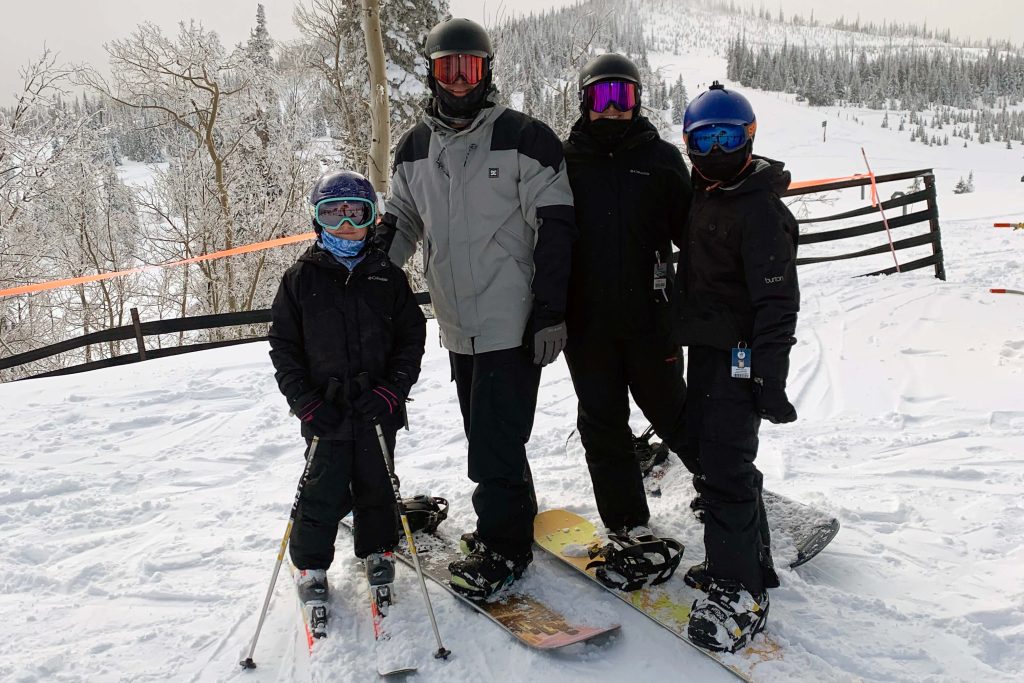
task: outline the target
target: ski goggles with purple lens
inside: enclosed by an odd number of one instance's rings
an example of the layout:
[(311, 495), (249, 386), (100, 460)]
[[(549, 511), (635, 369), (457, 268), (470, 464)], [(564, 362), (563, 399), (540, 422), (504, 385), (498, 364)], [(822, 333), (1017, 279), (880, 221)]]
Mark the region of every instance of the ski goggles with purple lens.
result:
[(338, 229), (346, 222), (358, 229), (369, 227), (375, 221), (377, 210), (374, 203), (363, 198), (349, 197), (321, 199), (316, 205), (310, 208), (317, 223), (323, 227), (332, 230)]
[(706, 155), (716, 146), (726, 153), (739, 150), (752, 138), (757, 124), (744, 125), (738, 124), (710, 124), (698, 128), (690, 132), (686, 137), (686, 143), (689, 154)]
[(584, 100), (586, 108), (591, 111), (598, 113), (606, 111), (609, 107), (614, 105), (617, 110), (621, 112), (629, 111), (635, 108), (638, 102), (638, 93), (637, 86), (634, 82), (616, 80), (596, 82), (585, 87)]

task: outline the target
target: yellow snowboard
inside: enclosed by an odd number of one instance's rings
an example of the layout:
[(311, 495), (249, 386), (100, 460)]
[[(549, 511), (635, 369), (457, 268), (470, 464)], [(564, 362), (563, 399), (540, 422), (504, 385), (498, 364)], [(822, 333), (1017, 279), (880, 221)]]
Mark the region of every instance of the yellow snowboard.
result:
[[(684, 584), (681, 574), (664, 583), (630, 592), (607, 589), (613, 594), (680, 638), (702, 653), (712, 658), (744, 680), (752, 681), (758, 664), (783, 659), (783, 649), (767, 634), (759, 634), (750, 646), (735, 654), (712, 652), (693, 645), (685, 636), (691, 605), (699, 593)], [(569, 511), (556, 509), (543, 512), (536, 516), (534, 524), (534, 540), (538, 546), (603, 586), (596, 578), (594, 569), (585, 568), (590, 561), (587, 550), (591, 547), (604, 545), (607, 541), (599, 535), (594, 525), (586, 519)]]

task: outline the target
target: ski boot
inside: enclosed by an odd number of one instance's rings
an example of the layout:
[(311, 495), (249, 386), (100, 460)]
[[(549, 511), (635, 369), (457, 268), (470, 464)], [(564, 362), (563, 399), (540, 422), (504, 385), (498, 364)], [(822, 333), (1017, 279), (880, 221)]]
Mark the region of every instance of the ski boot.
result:
[(687, 638), (693, 643), (707, 650), (734, 653), (748, 645), (756, 634), (764, 630), (769, 609), (769, 600), (767, 590), (755, 597), (737, 581), (712, 579), (706, 589), (706, 595), (696, 599), (692, 605), (687, 630)]
[(609, 543), (604, 546), (595, 546), (589, 549), (590, 562), (587, 569), (596, 567), (595, 577), (607, 587), (628, 592), (667, 581), (676, 570), (682, 557), (683, 545), (674, 539), (657, 537), (651, 533), (649, 527), (643, 526), (626, 531), (610, 534)]
[(303, 608), (303, 612), (310, 635), (314, 638), (324, 638), (327, 634), (329, 587), (325, 569), (304, 569), (296, 570), (295, 577), (299, 598)]
[(507, 557), (491, 550), (473, 533), (463, 534), (459, 547), (468, 555), (464, 559), (451, 562), (448, 567), (451, 574), (450, 585), (454, 591), (474, 601), (483, 601), (520, 578), (533, 558), (532, 551), (528, 550), (518, 556)]
[(393, 594), (392, 587), (395, 577), (395, 560), (393, 552), (384, 552), (372, 553), (365, 558), (364, 563), (366, 575), (374, 602), (375, 610), (382, 617), (386, 616), (388, 609), (393, 603)]

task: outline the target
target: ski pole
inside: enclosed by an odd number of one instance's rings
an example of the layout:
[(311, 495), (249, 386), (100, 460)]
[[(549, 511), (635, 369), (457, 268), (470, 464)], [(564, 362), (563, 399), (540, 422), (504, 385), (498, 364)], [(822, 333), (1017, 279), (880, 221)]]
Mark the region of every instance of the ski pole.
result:
[(1011, 228), (1014, 230), (1024, 230), (1024, 221), (1019, 223), (994, 223), (992, 227), (1001, 228)]
[(278, 577), (295, 519), (302, 492), (307, 480), (319, 441), (319, 436), (314, 436), (311, 443), (302, 475), (299, 481), (284, 535), (283, 535), (271, 580), (269, 584), (256, 630), (251, 643), (248, 656), (239, 663), (243, 668), (250, 669), (256, 668), (256, 664), (252, 659), (256, 646), (269, 606), (275, 584)]
[(430, 620), (439, 650), (434, 653), (435, 658), (446, 659), (452, 653), (443, 646), (429, 596), (413, 537), (399, 489), (398, 481), (392, 472), (391, 457), (380, 423), (374, 423), (386, 469), (393, 488), (399, 514), (409, 549), (418, 577)]
[(1009, 289), (1001, 288), (991, 288), (989, 293), (1000, 294), (1009, 294), (1024, 295), (1024, 290)]

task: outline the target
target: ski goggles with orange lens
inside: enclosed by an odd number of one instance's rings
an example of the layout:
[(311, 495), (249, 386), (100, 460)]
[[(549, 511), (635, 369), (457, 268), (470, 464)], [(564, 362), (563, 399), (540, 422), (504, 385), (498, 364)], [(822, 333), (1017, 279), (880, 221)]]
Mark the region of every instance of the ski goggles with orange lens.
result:
[(374, 223), (377, 211), (374, 203), (363, 198), (344, 197), (340, 198), (329, 198), (321, 200), (311, 209), (317, 223), (326, 229), (335, 230), (347, 222), (355, 229), (367, 228)]
[(635, 108), (638, 102), (637, 84), (627, 81), (617, 81), (613, 80), (594, 83), (586, 86), (584, 93), (585, 105), (588, 110), (598, 113), (606, 111), (609, 107), (614, 105), (617, 110), (621, 112), (629, 111)]
[(745, 125), (735, 124), (710, 124), (691, 131), (686, 137), (687, 148), (690, 155), (707, 155), (716, 146), (726, 153), (733, 152), (741, 149), (752, 136), (756, 128), (756, 124)]
[(461, 76), (468, 85), (476, 85), (486, 77), (486, 58), (481, 56), (466, 54), (452, 54), (439, 57), (432, 60), (432, 76), (439, 82), (446, 85), (454, 84)]

